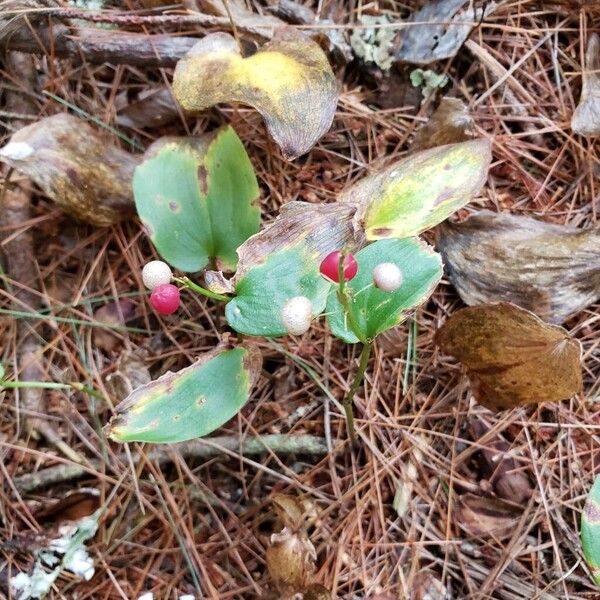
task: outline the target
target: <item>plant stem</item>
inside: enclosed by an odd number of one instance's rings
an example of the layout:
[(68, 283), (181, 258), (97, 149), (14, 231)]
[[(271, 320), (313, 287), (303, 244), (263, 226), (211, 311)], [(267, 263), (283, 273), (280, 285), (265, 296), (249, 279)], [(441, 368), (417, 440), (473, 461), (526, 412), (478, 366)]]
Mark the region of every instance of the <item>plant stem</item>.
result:
[(345, 412), (348, 425), (349, 435), (352, 442), (356, 441), (356, 433), (354, 424), (353, 401), (355, 395), (363, 380), (369, 361), (373, 345), (373, 341), (366, 341), (363, 345), (359, 361), (359, 366), (350, 388), (343, 401), (343, 405)]
[(206, 289), (193, 282), (187, 277), (173, 277), (174, 281), (178, 282), (183, 286), (199, 294), (212, 299), (224, 302), (229, 302), (231, 298), (223, 294), (216, 293)]
[(350, 303), (350, 298), (346, 291), (346, 283), (344, 273), (344, 265), (346, 254), (342, 251), (338, 265), (338, 276), (339, 282), (337, 292), (338, 300), (342, 306), (350, 328), (354, 335), (364, 344), (368, 343), (365, 337), (362, 333), (361, 329), (356, 320), (351, 310)]

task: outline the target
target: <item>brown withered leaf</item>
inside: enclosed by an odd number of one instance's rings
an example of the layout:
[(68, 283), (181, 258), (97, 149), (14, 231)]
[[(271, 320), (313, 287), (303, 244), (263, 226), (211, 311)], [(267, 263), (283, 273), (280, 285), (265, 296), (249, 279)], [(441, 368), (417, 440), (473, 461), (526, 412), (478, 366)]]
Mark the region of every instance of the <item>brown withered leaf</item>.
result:
[(483, 497), (470, 493), (464, 493), (459, 498), (453, 515), (461, 528), (470, 535), (477, 537), (490, 537), (498, 540), (509, 537), (513, 534), (515, 528), (518, 523), (522, 513), (522, 509), (502, 500)]
[(580, 102), (573, 114), (571, 124), (572, 130), (576, 133), (586, 136), (596, 136), (600, 134), (600, 36), (596, 33), (592, 33), (589, 38), (585, 58), (585, 70), (582, 75), (582, 88)]
[[(123, 327), (128, 322), (135, 318), (136, 306), (131, 300), (125, 299), (110, 302), (99, 307), (94, 313), (94, 320), (99, 323), (115, 328)], [(120, 346), (122, 337), (122, 332), (117, 333), (114, 329), (96, 327), (94, 330), (93, 339), (96, 346), (109, 353), (115, 350)]]
[(122, 220), (132, 214), (134, 209), (131, 183), (134, 170), (139, 161), (137, 157), (110, 143), (86, 122), (68, 114), (63, 113), (42, 119), (17, 131), (0, 151), (0, 160), (29, 177), (66, 212), (86, 222), (100, 226), (107, 226)]
[(76, 521), (84, 517), (92, 515), (100, 506), (101, 501), (100, 492), (93, 488), (83, 488), (69, 492), (62, 498), (44, 504), (35, 514), (37, 520), (61, 522), (68, 521)]
[(485, 436), (488, 441), (480, 441), (483, 447), (479, 453), (479, 462), (483, 477), (487, 478), (492, 485), (495, 492), (500, 498), (519, 504), (525, 504), (532, 495), (533, 487), (529, 478), (523, 470), (523, 465), (513, 457), (511, 445), (497, 432), (491, 439), (487, 439), (489, 428), (480, 417), (474, 417), (469, 424), (473, 440), (477, 441)]
[(186, 111), (199, 111), (224, 102), (239, 102), (250, 105), (261, 114), (272, 137), (281, 148), (285, 158), (291, 160), (309, 151), (321, 136), (329, 130), (336, 109), (339, 93), (339, 85), (324, 53), (317, 43), (292, 27), (281, 27), (274, 35), (272, 40), (251, 56), (243, 58), (233, 37), (225, 33), (210, 34), (198, 42), (177, 65), (174, 76), (173, 89), (175, 97)]
[(436, 577), (432, 571), (425, 569), (416, 573), (412, 580), (410, 600), (446, 600), (448, 597), (448, 592), (440, 580)]
[(472, 9), (472, 3), (465, 0), (429, 0), (418, 10), (413, 13), (408, 21), (410, 26), (402, 29), (399, 38), (398, 48), (395, 54), (395, 58), (400, 61), (423, 65), (454, 56), (467, 38), (473, 28), (483, 17), (492, 13), (497, 5), (493, 2), (486, 3), (484, 8)]
[(512, 304), (504, 302), (464, 308), (453, 314), (437, 332), (435, 338), (436, 343), (443, 351), (460, 361), (466, 368), (471, 385), (473, 395), (478, 402), (493, 410), (502, 410), (512, 408), (516, 406), (568, 399), (580, 391), (582, 383), (580, 342), (572, 337), (561, 327), (547, 324), (534, 314)]
[(316, 569), (316, 551), (308, 536), (306, 529), (307, 522), (310, 518), (311, 507), (300, 499), (292, 496), (278, 495), (272, 499), (273, 510), (283, 527), (280, 531), (272, 534), (269, 545), (266, 551), (266, 563), (270, 578), (277, 589), (284, 594), (299, 593), (312, 583), (312, 578)]
[(534, 312), (548, 322), (561, 323), (600, 298), (600, 229), (581, 230), (573, 227), (546, 223), (527, 217), (481, 211), (459, 224), (446, 222), (438, 229), (438, 248), (442, 254), (449, 277), (464, 302), (469, 305), (500, 301), (508, 301)]
[(449, 144), (462, 142), (473, 138), (474, 122), (466, 106), (461, 100), (456, 98), (443, 97), (437, 109), (433, 113), (427, 123), (420, 128), (415, 135), (411, 148), (412, 152)]
[(178, 112), (178, 107), (174, 99), (170, 90), (166, 86), (142, 91), (136, 99), (120, 109), (116, 117), (115, 122), (120, 127), (143, 129), (150, 129), (160, 127), (171, 122), (177, 118)]

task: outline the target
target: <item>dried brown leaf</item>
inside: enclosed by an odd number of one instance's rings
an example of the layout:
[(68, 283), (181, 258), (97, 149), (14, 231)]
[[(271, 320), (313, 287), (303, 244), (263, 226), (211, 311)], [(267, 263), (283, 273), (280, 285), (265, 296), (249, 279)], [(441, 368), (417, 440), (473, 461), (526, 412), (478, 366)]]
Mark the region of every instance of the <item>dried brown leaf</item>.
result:
[(474, 122), (466, 106), (461, 100), (456, 98), (443, 97), (437, 109), (433, 113), (427, 123), (418, 130), (411, 146), (412, 152), (449, 144), (462, 142), (472, 138)]
[(497, 303), (465, 308), (454, 313), (436, 334), (436, 343), (445, 352), (460, 361), (466, 368), (473, 394), (477, 401), (493, 410), (502, 410), (521, 405), (568, 399), (581, 390), (582, 381), (581, 364), (581, 346), (579, 341), (571, 337), (565, 329), (545, 323), (532, 313), (509, 303)]
[(137, 99), (123, 107), (117, 114), (115, 121), (118, 126), (137, 129), (148, 129), (157, 128), (169, 123), (176, 119), (178, 114), (178, 107), (174, 99), (170, 90), (166, 87), (145, 90), (139, 94)]
[[(533, 487), (529, 478), (522, 468), (522, 464), (513, 457), (511, 445), (499, 434), (495, 434), (492, 438), (484, 442), (484, 446), (479, 453), (480, 457), (480, 466), (483, 477), (487, 478), (492, 485), (495, 492), (500, 498), (519, 504), (525, 504), (532, 495)], [(477, 441), (488, 433), (489, 429), (480, 417), (476, 417), (470, 420), (470, 428), (473, 440)]]
[[(122, 299), (117, 301), (105, 304), (98, 308), (94, 313), (94, 320), (99, 323), (114, 327), (121, 327), (134, 318), (136, 309), (135, 304), (131, 301), (127, 299)], [(93, 337), (95, 345), (108, 353), (112, 352), (120, 346), (121, 342), (121, 337), (114, 332), (107, 328), (95, 327)]]
[(582, 75), (582, 88), (580, 102), (573, 114), (571, 124), (572, 130), (576, 133), (586, 136), (596, 136), (600, 134), (600, 36), (596, 33), (592, 33), (589, 38), (585, 58), (585, 70)]
[(490, 537), (496, 539), (503, 539), (511, 536), (522, 514), (522, 509), (502, 500), (478, 496), (470, 493), (459, 496), (454, 516), (459, 526), (470, 535), (477, 537)]
[(418, 572), (412, 580), (411, 593), (410, 600), (446, 600), (448, 597), (448, 592), (439, 579), (429, 570), (425, 569)]
[(548, 322), (561, 323), (600, 298), (600, 229), (583, 230), (567, 226), (546, 223), (526, 217), (482, 211), (459, 224), (445, 223), (439, 228), (438, 247), (442, 254), (451, 281), (466, 304), (472, 305), (503, 300), (511, 302), (534, 312)]
[(86, 122), (64, 113), (42, 119), (17, 131), (11, 138), (9, 143), (0, 150), (0, 160), (29, 177), (66, 212), (84, 221), (101, 226), (107, 226), (122, 220), (132, 214), (134, 208), (131, 182), (138, 158), (110, 143)]
[(493, 2), (486, 3), (485, 9), (472, 9), (472, 3), (465, 0), (430, 0), (419, 10), (414, 13), (409, 20), (409, 26), (403, 29), (399, 41), (399, 46), (395, 54), (396, 59), (405, 62), (424, 65), (454, 56), (467, 38), (473, 28), (483, 17), (492, 13), (497, 5)]
[(225, 33), (210, 34), (197, 43), (177, 65), (174, 76), (173, 87), (175, 96), (185, 110), (199, 111), (224, 102), (240, 102), (254, 107), (264, 118), (267, 128), (287, 159), (292, 159), (306, 153), (330, 128), (338, 101), (339, 85), (325, 55), (317, 43), (291, 27), (283, 27), (276, 32), (272, 40), (251, 56), (243, 58), (233, 37)]

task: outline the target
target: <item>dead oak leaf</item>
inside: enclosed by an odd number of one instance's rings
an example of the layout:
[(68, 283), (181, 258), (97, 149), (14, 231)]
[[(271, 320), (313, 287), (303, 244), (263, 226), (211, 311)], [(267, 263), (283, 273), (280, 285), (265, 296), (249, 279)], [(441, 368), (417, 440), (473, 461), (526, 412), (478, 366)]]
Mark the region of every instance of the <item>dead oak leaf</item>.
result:
[(459, 360), (466, 368), (475, 400), (494, 411), (512, 408), (516, 406), (568, 399), (580, 391), (582, 385), (581, 362), (581, 344), (561, 327), (547, 324), (530, 312), (510, 303), (497, 303), (464, 308), (453, 314), (436, 334), (435, 341), (442, 351)]

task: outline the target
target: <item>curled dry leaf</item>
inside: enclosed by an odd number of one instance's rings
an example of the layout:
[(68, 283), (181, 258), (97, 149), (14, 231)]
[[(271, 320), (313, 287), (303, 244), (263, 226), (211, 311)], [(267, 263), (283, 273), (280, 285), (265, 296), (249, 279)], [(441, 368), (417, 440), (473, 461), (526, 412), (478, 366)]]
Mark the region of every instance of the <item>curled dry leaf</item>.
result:
[(117, 115), (115, 121), (119, 127), (123, 127), (139, 129), (148, 129), (157, 128), (169, 123), (176, 119), (178, 115), (178, 107), (173, 98), (172, 92), (165, 86), (157, 88), (144, 90), (139, 94), (137, 99), (129, 103), (120, 110)]
[(466, 304), (473, 305), (502, 300), (509, 301), (534, 312), (548, 322), (561, 323), (600, 298), (600, 229), (583, 230), (567, 226), (546, 223), (526, 217), (482, 211), (459, 224), (445, 223), (439, 229), (438, 244), (451, 281)]
[(492, 13), (496, 7), (495, 2), (488, 2), (484, 9), (472, 9), (472, 3), (465, 0), (429, 0), (422, 8), (414, 13), (409, 20), (409, 26), (404, 28), (401, 33), (398, 49), (395, 54), (396, 59), (405, 62), (424, 65), (436, 61), (452, 57), (456, 54), (474, 27), (480, 22), (483, 17)]
[(0, 150), (0, 160), (29, 177), (66, 212), (86, 222), (100, 226), (109, 226), (131, 215), (134, 209), (131, 183), (134, 170), (139, 161), (137, 157), (110, 143), (85, 121), (64, 113), (42, 119), (17, 131), (11, 138), (9, 143)]
[(411, 146), (413, 152), (444, 145), (458, 143), (469, 140), (472, 136), (474, 122), (466, 106), (461, 100), (456, 98), (443, 97), (437, 109), (433, 113), (427, 123), (418, 130)]
[(273, 510), (283, 527), (280, 531), (271, 535), (270, 542), (266, 552), (266, 565), (272, 581), (279, 591), (283, 593), (291, 593), (300, 592), (310, 584), (315, 571), (316, 551), (307, 534), (306, 526), (310, 517), (310, 507), (299, 499), (293, 496), (279, 495), (273, 498)]
[(185, 110), (200, 111), (222, 102), (240, 102), (254, 107), (262, 116), (271, 135), (280, 147), (286, 159), (292, 159), (307, 152), (331, 126), (339, 94), (339, 86), (327, 59), (319, 45), (291, 27), (283, 27), (276, 32), (272, 40), (252, 56), (243, 59), (233, 37), (225, 33), (210, 34), (197, 43), (177, 65), (173, 85), (174, 95)]
[(518, 523), (522, 513), (522, 509), (502, 500), (478, 496), (467, 492), (459, 497), (454, 514), (457, 524), (470, 535), (477, 537), (490, 537), (494, 539), (501, 539), (509, 537), (514, 533), (515, 528)]
[(360, 227), (364, 227), (366, 237), (370, 240), (389, 238), (405, 238), (414, 236), (438, 224), (467, 203), (480, 192), (486, 180), (491, 158), (491, 142), (487, 139), (476, 140), (436, 147), (411, 154), (381, 171), (367, 176), (340, 194), (339, 202), (358, 204), (358, 209), (356, 218)]
[[(124, 327), (126, 323), (132, 320), (136, 315), (136, 306), (130, 299), (122, 299), (117, 301), (105, 304), (98, 308), (94, 313), (94, 320), (97, 322), (115, 329)], [(95, 327), (93, 335), (94, 345), (109, 353), (117, 349), (120, 344), (120, 336), (109, 328)]]
[(580, 102), (573, 114), (571, 124), (572, 130), (576, 133), (587, 136), (596, 136), (600, 134), (600, 36), (596, 33), (592, 33), (589, 38), (585, 58), (585, 70), (582, 76), (582, 88)]
[(581, 345), (579, 341), (571, 337), (565, 329), (544, 322), (532, 313), (509, 303), (497, 303), (465, 308), (454, 313), (436, 334), (435, 341), (442, 351), (459, 360), (466, 368), (475, 400), (494, 411), (512, 408), (516, 406), (568, 399), (580, 391), (582, 383), (581, 362)]
[(492, 438), (488, 439), (489, 428), (479, 416), (470, 420), (470, 428), (473, 440), (477, 441), (485, 436), (486, 440), (479, 443), (484, 446), (479, 453), (480, 457), (480, 466), (483, 476), (491, 483), (496, 494), (501, 498), (519, 504), (525, 504), (532, 495), (533, 487), (529, 478), (523, 469), (523, 465), (513, 457), (514, 450), (508, 442), (499, 434), (494, 434)]

